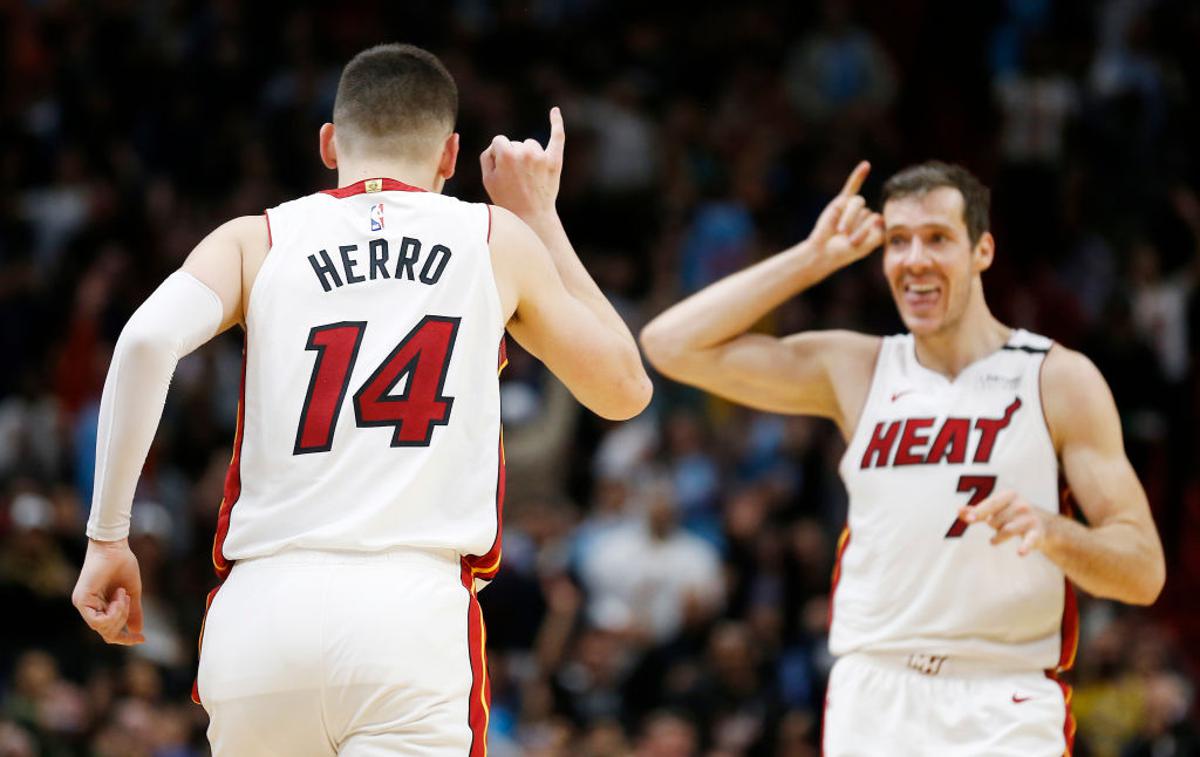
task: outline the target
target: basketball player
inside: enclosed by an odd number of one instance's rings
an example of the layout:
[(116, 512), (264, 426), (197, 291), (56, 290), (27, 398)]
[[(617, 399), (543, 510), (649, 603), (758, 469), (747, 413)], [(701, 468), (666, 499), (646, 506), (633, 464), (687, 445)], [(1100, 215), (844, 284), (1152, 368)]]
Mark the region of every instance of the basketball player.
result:
[[(838, 657), (827, 690), (824, 744), (827, 755), (1055, 755), (1070, 750), (1073, 732), (1068, 689), (1053, 677), (1072, 663), (1077, 635), (1071, 583), (1096, 596), (1137, 604), (1153, 603), (1165, 581), (1161, 547), (1142, 489), (1124, 453), (1116, 408), (1103, 378), (1088, 359), (1047, 339), (1000, 323), (988, 310), (980, 277), (993, 261), (995, 242), (988, 230), (989, 191), (962, 168), (931, 162), (906, 169), (884, 184), (882, 217), (869, 209), (858, 193), (870, 167), (862, 162), (822, 213), (808, 240), (710, 286), (658, 316), (640, 336), (649, 359), (666, 375), (758, 409), (832, 418), (848, 443), (839, 469), (849, 494), (849, 513), (834, 575), (830, 648)], [(769, 311), (882, 244), (885, 279), (909, 334), (882, 338), (843, 331), (809, 332), (778, 338), (749, 331)], [(1060, 511), (1060, 479), (1065, 479), (1086, 520), (1086, 526)]]
[(497, 137), (481, 157), (484, 183), (496, 207), (462, 202), (438, 193), (454, 172), (459, 147), (456, 85), (436, 57), (410, 45), (385, 45), (362, 52), (346, 66), (339, 84), (332, 121), (319, 130), (322, 163), (338, 172), (338, 187), (224, 224), (205, 239), (129, 320), (116, 347), (101, 403), (95, 498), (88, 527), (89, 549), (73, 599), (87, 623), (111, 644), (142, 641), (138, 565), (126, 542), (132, 495), (178, 359), (234, 324), (246, 329), (242, 403), (212, 556), (223, 584), (209, 596), (195, 695), (210, 714), (209, 737), (216, 755), (482, 755), (489, 702), (482, 617), (474, 592), (498, 570), (504, 485), (498, 381), (505, 329), (561, 379), (584, 405), (608, 419), (626, 419), (643, 410), (651, 391), (634, 339), (575, 255), (554, 210), (565, 139), (561, 114), (553, 109), (549, 146)]

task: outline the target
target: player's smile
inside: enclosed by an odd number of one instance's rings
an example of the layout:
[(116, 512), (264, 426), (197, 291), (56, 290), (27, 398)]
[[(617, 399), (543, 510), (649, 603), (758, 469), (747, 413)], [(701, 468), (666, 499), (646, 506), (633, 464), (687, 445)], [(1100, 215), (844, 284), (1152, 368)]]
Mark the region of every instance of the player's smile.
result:
[(921, 313), (930, 312), (941, 300), (942, 288), (937, 282), (919, 281), (909, 281), (903, 285), (903, 299), (909, 309)]

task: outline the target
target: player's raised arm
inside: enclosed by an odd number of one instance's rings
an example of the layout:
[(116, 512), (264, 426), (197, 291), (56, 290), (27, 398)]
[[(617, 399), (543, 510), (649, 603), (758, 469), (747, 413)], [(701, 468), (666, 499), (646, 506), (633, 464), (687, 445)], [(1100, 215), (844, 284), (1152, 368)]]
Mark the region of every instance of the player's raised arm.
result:
[[(834, 391), (848, 382), (869, 382), (878, 339), (849, 332), (811, 332), (780, 338), (748, 331), (756, 322), (787, 299), (811, 287), (839, 269), (869, 254), (882, 242), (883, 219), (867, 207), (859, 191), (871, 167), (864, 161), (854, 169), (838, 196), (828, 203), (807, 240), (715, 283), (660, 314), (641, 332), (641, 343), (650, 361), (665, 375), (751, 406), (778, 412), (818, 415), (834, 419), (848, 434), (859, 403), (846, 401), (847, 394)], [(865, 398), (866, 384), (850, 394)]]
[(233, 220), (214, 231), (193, 251), (181, 270), (168, 277), (135, 312), (122, 331), (115, 347), (103, 390), (99, 412), (93, 503), (87, 527), (89, 546), (72, 599), (85, 621), (109, 643), (134, 644), (141, 642), (141, 584), (137, 563), (127, 543), (133, 494), (162, 413), (168, 387), (179, 359), (242, 319), (242, 247), (260, 240), (266, 246), (265, 220), (259, 217)]
[(554, 208), (561, 174), (565, 134), (560, 113), (556, 107), (551, 112), (551, 137), (545, 149), (533, 139), (515, 143), (499, 135), (480, 157), (484, 184), (494, 204), (490, 244), (495, 272), (508, 319), (508, 330), (519, 343), (546, 364), (584, 406), (609, 419), (625, 419), (640, 413), (648, 403), (652, 390), (631, 332), (578, 259)]
[(1088, 524), (1032, 507), (1013, 492), (998, 493), (971, 510), (960, 512), (960, 517), (987, 523), (995, 529), (994, 544), (1013, 538), (1022, 539), (1020, 550), (1023, 554), (1037, 548), (1058, 565), (1073, 583), (1095, 596), (1141, 605), (1153, 604), (1165, 582), (1165, 564), (1161, 543), (1148, 506), (1146, 494), (1125, 454), (1118, 413), (1108, 385), (1093, 364), (1081, 354), (1056, 345), (1046, 358), (1042, 380), (1046, 419), (1070, 489)]

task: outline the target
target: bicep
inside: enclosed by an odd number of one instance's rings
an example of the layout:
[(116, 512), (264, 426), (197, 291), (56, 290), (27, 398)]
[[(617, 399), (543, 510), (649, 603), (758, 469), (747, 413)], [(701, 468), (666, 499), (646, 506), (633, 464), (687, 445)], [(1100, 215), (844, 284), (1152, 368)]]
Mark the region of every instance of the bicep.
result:
[(1112, 395), (1099, 371), (1082, 355), (1057, 348), (1045, 359), (1057, 361), (1046, 366), (1042, 390), (1045, 398), (1047, 415), (1067, 483), (1088, 524), (1093, 527), (1121, 521), (1154, 529), (1145, 492), (1125, 453), (1118, 412)]
[(216, 294), (221, 303), (222, 312), (221, 332), (243, 321), (243, 247), (257, 240), (260, 235), (264, 244), (266, 239), (265, 221), (262, 216), (247, 216), (232, 220), (215, 229), (195, 247), (183, 264), (181, 268), (203, 283)]

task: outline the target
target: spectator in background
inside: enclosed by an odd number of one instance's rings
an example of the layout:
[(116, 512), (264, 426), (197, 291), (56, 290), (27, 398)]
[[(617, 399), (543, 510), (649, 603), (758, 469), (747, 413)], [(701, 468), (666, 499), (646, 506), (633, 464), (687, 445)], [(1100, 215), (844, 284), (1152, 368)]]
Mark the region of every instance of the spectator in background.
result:
[[(598, 282), (632, 326), (679, 296), (805, 231), (860, 150), (883, 168), (935, 156), (964, 162), (993, 179), (1016, 166), (1040, 166), (1046, 179), (1019, 196), (998, 195), (997, 235), (1014, 257), (1031, 259), (1007, 272), (999, 307), (1093, 358), (1113, 386), (1132, 461), (1147, 485), (1166, 540), (1180, 539), (1164, 598), (1114, 640), (1085, 631), (1077, 679), (1081, 718), (1077, 754), (1150, 748), (1185, 750), (1196, 713), (1173, 726), (1151, 713), (1159, 675), (1193, 683), (1200, 656), (1190, 643), (1158, 667), (1133, 662), (1132, 638), (1163, 627), (1184, 641), (1200, 637), (1194, 590), (1200, 581), (1194, 441), (1168, 445), (1167, 431), (1200, 424), (1200, 289), (1192, 287), (1182, 382), (1168, 392), (1151, 332), (1134, 326), (1128, 277), (1130, 239), (1150, 239), (1160, 257), (1159, 285), (1172, 279), (1188, 250), (1155, 220), (1172, 213), (1170, 186), (1199, 186), (1200, 6), (1186, 0), (1003, 0), (999, 3), (709, 3), (688, 7), (593, 1), (340, 4), (193, 3), (7, 3), (0, 15), (6, 77), (0, 117), (0, 563), (51, 548), (77, 565), (79, 503), (90, 486), (95, 398), (118, 323), (223, 215), (249, 213), (324, 181), (311, 152), (311, 132), (328, 116), (341, 62), (351, 50), (396, 38), (436, 47), (460, 83), (463, 146), (541, 123), (543, 101), (562, 101), (576, 130), (559, 203)], [(563, 431), (546, 375), (522, 369), (512, 342), (504, 406), (510, 490), (505, 515), (505, 570), (480, 597), (489, 627), (493, 689), (493, 754), (694, 754), (713, 741), (712, 724), (662, 710), (716, 675), (708, 659), (715, 625), (742, 624), (787, 707), (773, 735), (776, 755), (816, 755), (829, 658), (825, 639), (832, 549), (846, 509), (835, 471), (844, 446), (836, 434), (808, 420), (742, 414), (664, 386), (654, 413), (615, 427), (578, 418)], [(242, 362), (240, 340), (227, 338), (180, 363), (141, 497), (162, 503), (171, 514), (171, 544), (156, 558), (163, 616), (181, 639), (182, 665), (122, 665), (89, 644), (62, 596), (37, 601), (23, 582), (0, 581), (6, 607), (20, 607), (28, 621), (0, 626), (0, 700), (14, 697), (19, 656), (36, 645), (88, 696), (87, 732), (71, 737), (68, 755), (204, 754), (205, 715), (186, 702), (203, 599), (209, 588), (211, 537), (230, 456)], [(719, 474), (715, 495), (728, 595), (720, 610), (647, 652), (642, 640), (587, 625), (585, 611), (595, 603), (582, 568), (602, 533), (643, 526), (652, 481), (662, 474), (670, 420), (682, 411), (704, 430), (700, 452)], [(859, 265), (761, 325), (785, 333), (825, 327), (892, 333), (898, 327), (874, 269)], [(573, 681), (614, 680), (577, 690), (601, 703), (615, 686), (623, 715), (583, 722), (562, 685), (565, 671)], [(51, 501), (50, 523), (35, 535), (8, 516), (12, 497), (24, 491)], [(0, 720), (0, 754), (43, 754), (39, 726)], [(477, 164), (461, 161), (454, 193), (482, 200)], [(1166, 476), (1179, 475), (1183, 494), (1167, 494)], [(1176, 526), (1160, 519), (1179, 506)]]
[(675, 491), (667, 482), (660, 482), (651, 492), (642, 521), (625, 529), (615, 529), (596, 538), (582, 563), (583, 584), (590, 596), (588, 618), (600, 627), (627, 634), (645, 644), (664, 644), (685, 628), (703, 624), (720, 609), (724, 596), (723, 579), (719, 555), (713, 545), (679, 528)]
[(864, 125), (882, 115), (896, 96), (895, 67), (871, 31), (853, 24), (851, 3), (846, 0), (823, 0), (819, 26), (799, 42), (789, 55), (784, 74), (784, 83), (793, 105), (804, 119), (821, 122), (828, 121)]

